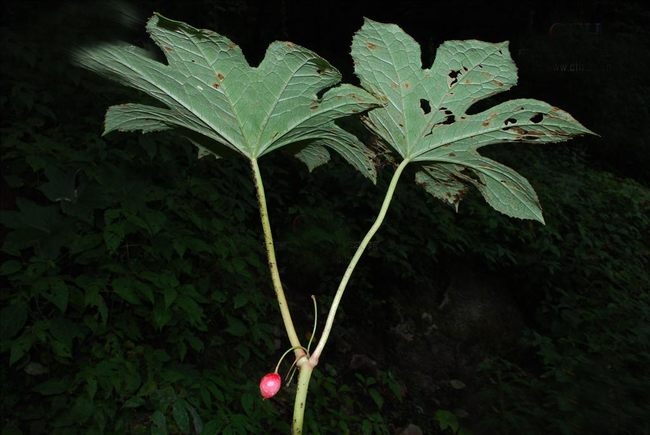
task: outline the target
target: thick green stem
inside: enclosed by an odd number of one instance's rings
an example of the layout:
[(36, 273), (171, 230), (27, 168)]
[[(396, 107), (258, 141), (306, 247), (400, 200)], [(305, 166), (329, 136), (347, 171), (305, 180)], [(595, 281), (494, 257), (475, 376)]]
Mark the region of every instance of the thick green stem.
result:
[(299, 366), (299, 374), (296, 395), (294, 401), (294, 409), (292, 427), (292, 435), (302, 435), (303, 429), (304, 414), (306, 405), (306, 400), (309, 386), (310, 378), (313, 372), (314, 366), (305, 356), (298, 362)]
[(268, 264), (274, 289), (286, 331), (291, 344), (295, 350), (296, 358), (302, 357), (305, 353), (295, 330), (280, 278), (275, 253), (273, 239), (268, 213), (264, 189), (262, 180), (257, 161), (254, 157), (251, 161), (251, 165), (257, 196), (267, 255)]
[(257, 193), (269, 267), (274, 288), (286, 330), (290, 341), (295, 350), (299, 372), (297, 388), (294, 404), (294, 410), (292, 428), (292, 435), (302, 435), (307, 395), (311, 376), (330, 334), (336, 313), (344, 292), (355, 268), (370, 241), (381, 225), (385, 217), (400, 177), (409, 160), (402, 161), (396, 170), (391, 180), (377, 218), (358, 247), (347, 268), (342, 278), (331, 305), (323, 332), (316, 348), (311, 355), (307, 354), (301, 345), (295, 330), (279, 276), (262, 180), (256, 159), (251, 159), (251, 165)]
[(336, 313), (344, 292), (351, 276), (359, 260), (370, 241), (381, 225), (385, 217), (391, 201), (398, 181), (409, 160), (405, 158), (397, 168), (392, 178), (388, 188), (383, 202), (377, 217), (375, 221), (360, 244), (350, 262), (342, 278), (329, 311), (325, 326), (317, 346), (311, 355), (310, 360), (313, 365), (316, 365), (330, 334)]

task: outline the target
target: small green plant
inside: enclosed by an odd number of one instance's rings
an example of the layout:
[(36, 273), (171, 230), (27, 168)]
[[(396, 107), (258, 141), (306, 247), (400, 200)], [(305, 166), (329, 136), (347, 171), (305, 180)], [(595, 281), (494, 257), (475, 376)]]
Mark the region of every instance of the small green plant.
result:
[[(133, 103), (109, 107), (105, 120), (105, 131), (170, 131), (186, 138), (198, 147), (199, 154), (222, 158), (239, 155), (248, 161), (255, 187), (271, 279), (298, 373), (292, 432), (301, 435), (310, 379), (330, 337), (338, 307), (355, 268), (386, 216), (397, 185), (407, 166), (416, 167), (415, 180), (430, 194), (456, 208), (473, 185), (493, 208), (511, 217), (544, 221), (537, 195), (526, 179), (511, 169), (479, 154), (478, 148), (501, 142), (549, 143), (562, 141), (590, 132), (567, 113), (549, 104), (530, 99), (518, 99), (502, 103), (477, 113), (467, 112), (474, 104), (516, 85), (516, 68), (510, 56), (507, 43), (490, 43), (478, 41), (450, 41), (441, 45), (431, 68), (422, 68), (419, 44), (397, 26), (367, 20), (352, 40), (352, 55), (361, 87), (340, 83), (341, 75), (329, 62), (311, 51), (289, 42), (273, 42), (259, 66), (250, 67), (239, 47), (224, 36), (155, 14), (148, 22), (147, 31), (166, 56), (167, 64), (156, 61), (141, 49), (123, 44), (96, 46), (79, 51), (76, 58), (82, 66), (144, 92), (163, 106)], [(322, 331), (317, 336), (315, 349), (303, 346), (293, 322), (279, 272), (259, 160), (273, 151), (286, 149), (312, 169), (327, 162), (333, 150), (370, 180), (376, 181), (375, 154), (358, 139), (335, 123), (338, 118), (360, 114), (364, 123), (394, 155), (397, 165), (377, 216), (347, 266), (334, 295)], [(269, 398), (277, 392), (279, 381), (277, 370), (263, 379), (262, 395)]]
[(438, 423), (440, 429), (446, 433), (451, 433), (457, 435), (471, 435), (471, 432), (462, 427), (456, 414), (451, 411), (447, 410), (439, 409), (434, 414), (434, 418)]

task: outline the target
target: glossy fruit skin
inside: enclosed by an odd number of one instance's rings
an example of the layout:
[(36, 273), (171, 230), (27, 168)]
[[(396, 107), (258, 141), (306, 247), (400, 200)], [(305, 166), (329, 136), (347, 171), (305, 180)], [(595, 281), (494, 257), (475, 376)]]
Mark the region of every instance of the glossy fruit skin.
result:
[(273, 397), (278, 392), (281, 387), (281, 378), (279, 374), (274, 372), (266, 374), (260, 381), (260, 392), (263, 398), (266, 399)]

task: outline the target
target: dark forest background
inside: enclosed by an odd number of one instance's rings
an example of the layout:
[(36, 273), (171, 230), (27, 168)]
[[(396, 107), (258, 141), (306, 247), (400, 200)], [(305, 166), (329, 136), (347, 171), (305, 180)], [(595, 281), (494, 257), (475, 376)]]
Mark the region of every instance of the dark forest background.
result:
[[(261, 376), (272, 369), (287, 344), (267, 274), (254, 193), (245, 161), (197, 159), (191, 145), (163, 135), (101, 134), (106, 107), (138, 98), (133, 92), (73, 66), (69, 58), (76, 47), (117, 39), (156, 50), (143, 28), (153, 12), (226, 35), (241, 46), (252, 66), (260, 61), (272, 40), (288, 40), (316, 51), (341, 70), (346, 82), (356, 83), (349, 54), (352, 36), (366, 18), (398, 24), (421, 44), (424, 66), (431, 65), (437, 45), (449, 39), (507, 40), (519, 71), (519, 85), (498, 98), (532, 97), (557, 105), (599, 135), (550, 146), (498, 145), (484, 151), (527, 177), (540, 197), (547, 225), (510, 219), (495, 212), (475, 193), (462, 202), (458, 213), (431, 198), (413, 183), (402, 182), (386, 221), (356, 271), (309, 393), (306, 429), (307, 434), (567, 434), (650, 435), (650, 124), (649, 114), (650, 12), (642, 1), (454, 2), (401, 1), (386, 6), (370, 1), (121, 1), (5, 1), (2, 5), (1, 51), (0, 334), (0, 434), (288, 434), (293, 398), (291, 385), (272, 400), (261, 401), (257, 385)], [(338, 159), (311, 173), (291, 158), (280, 155), (261, 160), (283, 278), (299, 329), (309, 334), (313, 317), (310, 295), (315, 294), (324, 313), (347, 262), (378, 210), (392, 167), (386, 163), (375, 187)], [(373, 139), (352, 119), (345, 124), (369, 141)]]

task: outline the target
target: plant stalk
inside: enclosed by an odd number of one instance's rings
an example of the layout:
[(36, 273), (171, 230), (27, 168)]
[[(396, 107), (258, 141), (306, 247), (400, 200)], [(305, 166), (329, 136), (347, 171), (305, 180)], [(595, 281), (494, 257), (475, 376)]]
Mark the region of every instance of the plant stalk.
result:
[(358, 262), (370, 241), (377, 231), (383, 222), (392, 199), (398, 181), (404, 169), (411, 160), (405, 159), (400, 164), (395, 171), (391, 180), (381, 207), (379, 212), (375, 221), (361, 242), (350, 262), (342, 278), (331, 305), (324, 328), (317, 346), (309, 358), (314, 367), (316, 365), (330, 334), (339, 304), (352, 274)]
[(268, 211), (262, 179), (258, 164), (256, 158), (250, 160), (254, 180), (260, 213), (268, 264), (274, 289), (283, 321), (289, 340), (297, 358), (302, 357), (305, 353), (296, 332), (282, 285), (278, 269)]
[(299, 374), (296, 395), (294, 401), (294, 409), (292, 425), (292, 435), (302, 435), (303, 431), (304, 414), (306, 406), (306, 400), (311, 376), (313, 372), (314, 366), (306, 356), (299, 359)]

